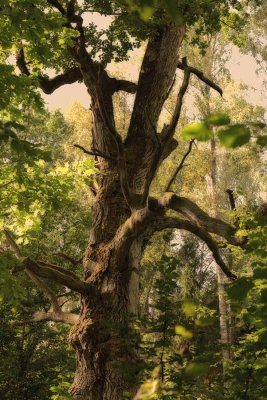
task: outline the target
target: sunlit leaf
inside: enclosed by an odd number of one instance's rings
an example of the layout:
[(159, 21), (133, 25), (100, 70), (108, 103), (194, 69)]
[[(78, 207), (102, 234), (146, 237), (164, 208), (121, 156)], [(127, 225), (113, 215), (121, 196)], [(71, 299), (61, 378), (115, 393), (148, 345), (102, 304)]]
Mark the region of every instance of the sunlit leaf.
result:
[(200, 141), (205, 141), (209, 140), (212, 136), (212, 131), (205, 122), (195, 122), (185, 126), (185, 127), (182, 131), (182, 137), (187, 140), (194, 139), (196, 139)]
[(189, 339), (193, 337), (193, 333), (192, 332), (188, 330), (184, 327), (180, 325), (177, 325), (175, 328), (175, 333), (182, 336), (183, 337), (187, 339)]

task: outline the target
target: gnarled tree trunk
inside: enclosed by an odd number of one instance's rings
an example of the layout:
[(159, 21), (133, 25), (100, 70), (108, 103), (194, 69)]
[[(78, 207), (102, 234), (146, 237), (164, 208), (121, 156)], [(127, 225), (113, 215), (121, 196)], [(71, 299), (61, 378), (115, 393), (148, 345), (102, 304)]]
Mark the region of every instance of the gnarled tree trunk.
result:
[[(117, 237), (120, 228), (136, 210), (140, 210), (147, 205), (146, 187), (148, 188), (155, 174), (158, 161), (158, 146), (154, 131), (169, 88), (174, 77), (178, 60), (178, 51), (184, 31), (171, 26), (165, 28), (149, 41), (141, 70), (134, 109), (126, 144), (127, 153), (125, 157), (127, 163), (120, 167), (115, 158), (123, 157), (118, 146), (125, 147), (116, 135), (113, 112), (112, 97), (114, 90), (113, 82), (101, 69), (98, 81), (93, 83), (85, 65), (81, 62), (81, 69), (92, 100), (92, 111), (94, 119), (93, 146), (99, 152), (114, 157), (115, 161), (98, 157), (100, 175), (93, 208), (93, 224), (90, 241), (84, 257), (84, 272), (86, 280), (93, 287), (95, 296), (81, 296), (81, 312), (79, 322), (71, 329), (70, 339), (77, 356), (77, 368), (71, 392), (75, 400), (120, 400), (124, 391), (133, 392), (136, 386), (134, 378), (138, 371), (137, 357), (131, 337), (128, 333), (130, 317), (134, 314), (138, 314), (138, 272), (142, 251), (142, 230), (132, 233), (123, 232), (121, 238)], [(129, 170), (128, 181), (133, 195), (131, 205), (123, 189), (124, 182), (120, 175), (126, 172), (119, 169), (126, 166)], [(122, 252), (121, 245), (125, 240), (127, 245)], [(140, 140), (144, 141), (140, 147)]]

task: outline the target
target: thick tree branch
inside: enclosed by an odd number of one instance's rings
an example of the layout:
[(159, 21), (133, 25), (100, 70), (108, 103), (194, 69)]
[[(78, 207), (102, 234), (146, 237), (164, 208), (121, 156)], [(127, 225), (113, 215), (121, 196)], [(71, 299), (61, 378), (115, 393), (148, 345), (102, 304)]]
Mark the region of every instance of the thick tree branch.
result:
[(37, 263), (42, 266), (47, 267), (48, 267), (55, 270), (60, 272), (74, 279), (79, 280), (79, 277), (77, 275), (70, 271), (65, 269), (65, 268), (59, 266), (54, 264), (48, 263), (43, 261), (37, 260)]
[(63, 312), (59, 314), (57, 313), (51, 312), (37, 311), (39, 312), (35, 312), (32, 319), (23, 321), (14, 322), (13, 325), (18, 326), (35, 323), (42, 322), (46, 322), (50, 321), (55, 322), (59, 322), (69, 324), (74, 324), (78, 322), (79, 318), (78, 314)]
[(118, 269), (125, 267), (125, 259), (128, 257), (130, 248), (133, 242), (137, 237), (143, 233), (154, 217), (154, 212), (147, 207), (141, 209), (135, 210), (132, 214), (119, 228), (113, 240), (113, 245), (116, 250), (117, 263), (116, 264)]
[(22, 264), (14, 268), (13, 272), (27, 271), (28, 270), (35, 274), (37, 276), (43, 278), (49, 279), (55, 282), (63, 285), (79, 293), (84, 294), (88, 294), (90, 287), (86, 282), (82, 281), (75, 275), (68, 271), (60, 267), (48, 264), (41, 262), (43, 265), (29, 258), (24, 257), (16, 243), (9, 232), (6, 229), (4, 232), (8, 243)]
[(133, 94), (135, 94), (137, 90), (137, 84), (129, 81), (127, 80), (122, 80), (114, 78), (109, 78), (114, 81), (114, 92), (120, 91), (124, 91)]
[[(56, 295), (38, 276), (38, 271), (33, 271), (31, 267), (34, 263), (31, 260), (24, 258), (18, 246), (12, 237), (9, 231), (5, 230), (4, 232), (8, 243), (15, 253), (17, 258), (24, 264), (25, 262), (25, 269), (24, 267), (25, 272), (36, 286), (40, 289), (51, 303), (52, 308), (53, 312), (36, 312), (34, 315), (32, 320), (28, 321), (24, 321), (18, 324), (23, 324), (33, 322), (47, 321), (51, 321), (69, 323), (73, 324), (78, 321), (79, 316), (71, 313), (64, 313), (61, 308), (59, 304), (58, 299)], [(59, 266), (60, 272), (62, 269)]]
[(215, 260), (218, 265), (227, 277), (232, 280), (236, 278), (236, 275), (231, 272), (228, 267), (225, 263), (220, 254), (218, 245), (211, 236), (211, 235), (202, 228), (188, 221), (176, 218), (168, 217), (165, 216), (155, 219), (154, 227), (151, 228), (152, 232), (161, 230), (171, 228), (179, 229), (188, 231), (192, 233), (204, 241), (212, 253)]
[(204, 75), (204, 73), (196, 68), (186, 65), (188, 64), (184, 61), (186, 60), (185, 58), (181, 61), (183, 62), (178, 62), (177, 67), (178, 68), (185, 71), (188, 70), (191, 75), (191, 73), (193, 74), (199, 78), (200, 80), (212, 88), (216, 91), (222, 96), (223, 94), (223, 92), (221, 88), (215, 83)]
[(77, 292), (81, 294), (88, 294), (90, 290), (90, 286), (85, 282), (84, 282), (79, 279), (74, 278), (65, 273), (64, 269), (64, 273), (53, 268), (47, 266), (43, 266), (38, 263), (30, 258), (24, 257), (22, 261), (22, 265), (14, 268), (13, 271), (14, 273), (22, 271), (28, 269), (34, 273), (38, 276), (42, 278), (48, 279), (67, 287), (72, 290)]
[(66, 11), (60, 2), (56, 0), (47, 0), (47, 4), (48, 3), (55, 8), (60, 12), (62, 16), (65, 16), (66, 15)]
[[(71, 84), (78, 81), (82, 81), (83, 77), (79, 68), (78, 67), (69, 70), (50, 79), (46, 77), (42, 76), (38, 76), (39, 83), (41, 88), (45, 94), (50, 94), (60, 87), (66, 84)], [(23, 75), (30, 76), (31, 74), (30, 70), (29, 70), (26, 62), (23, 48), (22, 48), (16, 52), (16, 64), (18, 68)]]
[(79, 68), (78, 67), (69, 70), (61, 74), (60, 74), (53, 78), (46, 78), (42, 76), (39, 77), (40, 86), (44, 93), (46, 94), (50, 94), (60, 87), (67, 84), (71, 84), (83, 80), (83, 77), (81, 73)]
[(131, 190), (129, 185), (128, 168), (127, 168), (124, 144), (121, 137), (118, 133), (115, 127), (109, 118), (106, 111), (105, 104), (102, 92), (99, 91), (97, 97), (99, 109), (102, 119), (106, 126), (113, 139), (116, 146), (117, 152), (117, 163), (119, 174), (122, 191), (125, 199), (130, 209), (134, 209), (136, 207), (135, 200), (135, 195)]
[(165, 191), (165, 192), (169, 192), (171, 187), (175, 180), (177, 176), (180, 171), (185, 165), (185, 163), (184, 165), (186, 159), (189, 155), (191, 152), (194, 141), (194, 139), (192, 139), (189, 144), (188, 150), (187, 151), (184, 155), (181, 161), (175, 170), (172, 177), (166, 186)]
[(209, 232), (217, 235), (224, 238), (231, 244), (240, 246), (241, 244), (235, 236), (236, 228), (233, 226), (219, 219), (211, 217), (192, 201), (186, 198), (178, 196), (172, 192), (168, 192), (163, 195), (158, 201), (161, 206), (165, 208), (174, 210), (180, 213), (190, 220), (193, 223)]

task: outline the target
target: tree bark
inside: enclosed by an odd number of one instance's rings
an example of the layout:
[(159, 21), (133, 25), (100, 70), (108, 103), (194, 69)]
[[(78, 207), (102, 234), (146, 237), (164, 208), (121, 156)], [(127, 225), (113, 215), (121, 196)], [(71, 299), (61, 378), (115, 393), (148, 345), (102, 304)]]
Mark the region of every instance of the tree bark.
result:
[[(97, 82), (92, 84), (92, 79), (84, 64), (81, 68), (92, 102), (91, 109), (94, 117), (93, 138), (93, 148), (115, 158), (115, 162), (97, 157), (99, 172), (98, 187), (93, 207), (93, 221), (90, 239), (84, 258), (84, 274), (86, 281), (95, 288), (95, 297), (81, 295), (81, 310), (79, 322), (71, 329), (70, 341), (76, 352), (77, 364), (74, 382), (71, 391), (74, 400), (122, 400), (124, 390), (133, 393), (136, 387), (136, 378), (138, 371), (138, 357), (135, 351), (133, 335), (129, 335), (129, 321), (133, 315), (139, 315), (139, 266), (142, 254), (142, 231), (126, 240), (129, 245), (124, 253), (120, 254), (114, 242), (114, 238), (133, 211), (129, 207), (123, 193), (120, 180), (120, 171), (116, 159), (119, 155), (113, 135), (115, 128), (112, 98), (114, 90), (105, 72)], [(156, 171), (157, 145), (154, 131), (168, 90), (174, 76), (178, 59), (178, 51), (184, 32), (172, 26), (164, 29), (149, 41), (140, 74), (137, 94), (126, 145), (127, 151), (127, 163), (130, 167), (129, 182), (134, 193), (140, 197), (149, 186)], [(136, 225), (143, 217), (142, 212), (136, 215)], [(125, 229), (131, 231), (132, 224), (130, 220)], [(119, 242), (123, 242), (126, 234), (122, 232)], [(144, 203), (140, 202), (140, 210), (146, 204), (146, 198)], [(144, 143), (140, 146), (140, 138), (144, 137)]]
[[(217, 264), (216, 268), (218, 297), (219, 310), (220, 318), (220, 341), (222, 346), (222, 355), (223, 361), (230, 360), (231, 356), (230, 349), (230, 337), (229, 316), (229, 306), (227, 303), (225, 288), (225, 278), (223, 273)], [(214, 211), (216, 217), (218, 214), (217, 209), (218, 211), (217, 178), (217, 164), (216, 145), (216, 141), (214, 135), (211, 140), (211, 176), (212, 188)]]

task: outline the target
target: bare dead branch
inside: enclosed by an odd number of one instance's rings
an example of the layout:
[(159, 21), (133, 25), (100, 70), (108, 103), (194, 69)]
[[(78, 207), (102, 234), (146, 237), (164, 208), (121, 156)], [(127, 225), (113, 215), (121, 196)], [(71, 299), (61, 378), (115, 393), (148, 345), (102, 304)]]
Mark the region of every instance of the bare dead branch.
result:
[[(24, 267), (22, 268), (32, 281), (44, 294), (51, 303), (53, 311), (48, 313), (44, 312), (36, 312), (32, 320), (21, 323), (23, 324), (33, 322), (48, 321), (52, 321), (70, 323), (75, 323), (78, 319), (78, 315), (63, 312), (59, 304), (58, 299), (56, 295), (39, 277), (39, 271), (41, 267), (38, 268), (38, 264), (31, 260), (24, 257), (18, 246), (12, 237), (9, 231), (5, 230), (4, 232), (8, 243), (16, 255), (16, 256), (22, 263)], [(59, 267), (61, 272), (63, 270)], [(63, 273), (66, 273), (65, 269)], [(42, 270), (41, 275), (42, 277)]]
[(82, 146), (78, 144), (74, 144), (74, 148), (75, 147), (83, 151), (84, 153), (92, 156), (101, 157), (105, 159), (113, 161), (117, 159), (116, 158), (104, 153), (100, 151), (95, 149), (92, 151), (90, 151), (86, 149)]
[(14, 273), (28, 270), (32, 272), (37, 276), (43, 278), (49, 279), (53, 281), (63, 285), (79, 293), (83, 294), (88, 293), (89, 289), (89, 285), (85, 282), (80, 280), (76, 275), (71, 272), (64, 269), (64, 268), (42, 262), (39, 263), (27, 257), (24, 257), (18, 246), (11, 236), (10, 232), (6, 230), (4, 232), (8, 243), (14, 252), (17, 258), (21, 261), (22, 265), (16, 266), (13, 270)]
[(168, 143), (169, 141), (173, 136), (179, 120), (183, 103), (184, 96), (188, 88), (190, 79), (190, 72), (185, 63), (184, 68), (184, 75), (182, 84), (179, 90), (173, 115), (171, 122), (167, 125), (165, 125), (163, 129), (161, 134), (162, 138), (163, 143)]
[(39, 260), (37, 260), (37, 263), (42, 266), (48, 267), (60, 272), (73, 278), (79, 280), (79, 277), (71, 271), (68, 270), (60, 266), (53, 264), (49, 263)]
[(205, 76), (203, 72), (194, 67), (188, 66), (186, 62), (185, 64), (186, 58), (183, 58), (182, 61), (177, 64), (177, 68), (178, 68), (185, 71), (188, 70), (188, 71), (196, 76), (203, 82), (212, 88), (216, 91), (222, 96), (223, 94), (223, 92), (221, 88), (215, 83), (211, 80)]
[(76, 314), (63, 312), (59, 314), (53, 312), (49, 312), (37, 311), (39, 312), (35, 312), (32, 319), (23, 321), (14, 322), (13, 324), (14, 326), (18, 326), (41, 322), (46, 322), (50, 321), (55, 322), (59, 322), (69, 324), (74, 324), (78, 322), (79, 318), (80, 317)]
[(30, 277), (30, 278), (36, 285), (45, 295), (51, 303), (53, 311), (55, 314), (59, 314), (62, 312), (56, 295), (44, 282), (39, 279), (37, 275), (36, 275), (31, 271), (27, 269), (25, 269), (26, 274)]
[(159, 231), (164, 229), (171, 228), (179, 229), (188, 231), (192, 233), (204, 241), (212, 253), (215, 261), (227, 277), (232, 280), (236, 279), (236, 275), (231, 272), (226, 264), (220, 254), (219, 248), (217, 244), (209, 233), (202, 228), (188, 221), (177, 218), (162, 216), (164, 217), (159, 217), (155, 220), (154, 227), (154, 231)]
[(158, 201), (159, 205), (165, 208), (174, 210), (180, 213), (187, 218), (193, 223), (203, 228), (207, 231), (215, 234), (226, 239), (228, 243), (239, 246), (242, 245), (235, 236), (236, 228), (233, 226), (219, 219), (211, 217), (196, 204), (192, 201), (186, 198), (178, 196), (172, 192), (166, 192)]
[(186, 159), (189, 155), (191, 152), (194, 141), (194, 139), (192, 139), (189, 144), (188, 150), (187, 151), (184, 155), (181, 161), (174, 172), (172, 177), (167, 185), (165, 189), (165, 193), (166, 192), (170, 191), (170, 189), (176, 178), (178, 174), (183, 167), (185, 167), (185, 163), (184, 165)]

